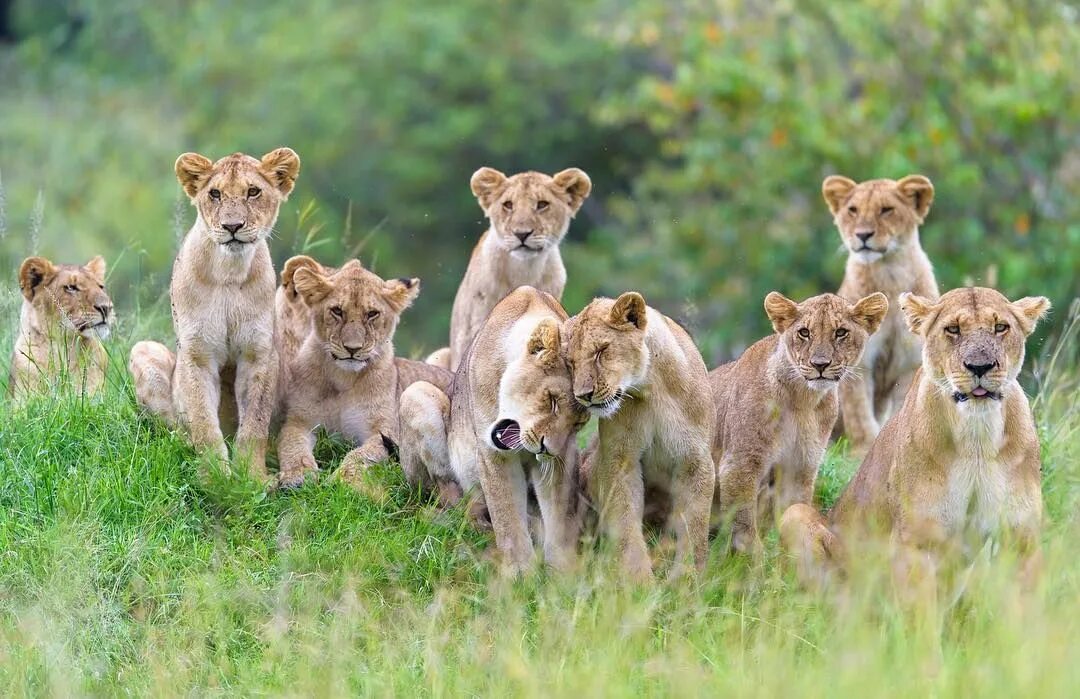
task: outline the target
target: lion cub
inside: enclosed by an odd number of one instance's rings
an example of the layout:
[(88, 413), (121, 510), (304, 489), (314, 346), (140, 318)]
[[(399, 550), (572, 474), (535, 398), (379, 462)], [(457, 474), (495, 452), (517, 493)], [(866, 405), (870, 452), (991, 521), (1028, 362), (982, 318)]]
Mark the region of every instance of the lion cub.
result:
[(643, 532), (645, 511), (656, 509), (646, 498), (658, 500), (667, 515), (667, 528), (676, 534), (676, 560), (670, 576), (678, 576), (688, 558), (701, 570), (706, 562), (710, 512), (715, 476), (711, 448), (716, 415), (703, 359), (686, 330), (656, 310), (648, 307), (640, 293), (627, 292), (615, 299), (597, 298), (566, 323), (567, 349), (576, 400), (600, 418), (598, 440), (583, 469), (589, 496), (599, 509), (601, 525), (617, 543), (624, 569), (637, 580), (650, 579), (653, 571)]
[(437, 488), (442, 505), (453, 505), (465, 491), (480, 486), (484, 499), (473, 512), (475, 518), (486, 507), (506, 571), (522, 573), (533, 561), (533, 547), (529, 532), (528, 491), (531, 485), (538, 502), (542, 521), (544, 558), (550, 566), (563, 571), (574, 565), (578, 527), (574, 515), (578, 453), (574, 436), (589, 416), (573, 400), (570, 372), (561, 353), (561, 327), (568, 316), (553, 296), (530, 287), (520, 287), (497, 304), (461, 361), (449, 396), (436, 386), (421, 382), (409, 387), (401, 397), (402, 444), (400, 460), (410, 483)]
[(780, 534), (785, 547), (797, 557), (802, 577), (812, 580), (836, 565), (843, 569), (845, 545), (849, 555), (871, 532), (885, 533), (896, 545), (899, 572), (927, 564), (932, 574), (937, 554), (953, 550), (972, 553), (989, 537), (1000, 532), (1024, 557), (1025, 574), (1037, 573), (1042, 506), (1040, 476), (1040, 446), (1029, 403), (1017, 379), (1024, 360), (1025, 340), (1051, 305), (1045, 297), (1027, 297), (1011, 303), (995, 289), (967, 288), (949, 291), (938, 300), (906, 294), (899, 300), (910, 330), (924, 340), (922, 365), (900, 411), (885, 425), (857, 472), (826, 519), (809, 505), (795, 504), (783, 515)]
[(759, 553), (758, 519), (763, 513), (780, 512), (795, 502), (811, 503), (815, 478), (838, 412), (837, 389), (859, 359), (870, 336), (877, 330), (889, 310), (886, 296), (877, 292), (852, 304), (833, 294), (825, 294), (797, 303), (774, 291), (766, 297), (764, 307), (776, 333), (751, 345), (738, 359), (715, 369), (708, 375), (718, 418), (712, 453), (717, 472), (717, 485), (713, 499), (713, 523), (730, 520), (732, 549), (743, 554)]
[(444, 351), (437, 352), (438, 360), (451, 370), (456, 369), (468, 346), (491, 311), (500, 300), (519, 286), (530, 285), (561, 300), (567, 275), (559, 251), (559, 244), (566, 234), (572, 219), (591, 192), (591, 181), (584, 171), (574, 168), (566, 169), (552, 176), (536, 172), (525, 172), (508, 177), (488, 166), (474, 172), (470, 183), (472, 191), (491, 224), (474, 249), (465, 274), (455, 297), (451, 316), (449, 357)]
[(902, 404), (920, 359), (921, 346), (918, 338), (905, 331), (898, 303), (900, 293), (909, 292), (937, 299), (938, 289), (930, 262), (920, 244), (918, 226), (924, 222), (934, 198), (934, 188), (929, 179), (920, 175), (910, 175), (897, 181), (881, 179), (857, 183), (839, 175), (824, 179), (822, 192), (849, 253), (844, 280), (837, 294), (852, 303), (874, 292), (882, 292), (889, 298), (890, 310), (881, 328), (868, 343), (853, 378), (840, 386), (840, 403), (844, 430), (850, 439), (855, 453), (865, 454), (883, 422)]
[(20, 325), (13, 352), (8, 387), (9, 395), (16, 396), (34, 390), (45, 390), (53, 379), (66, 375), (77, 382), (87, 394), (94, 394), (104, 385), (107, 357), (101, 341), (108, 337), (113, 316), (113, 304), (105, 289), (104, 283), (106, 264), (102, 256), (96, 256), (84, 265), (55, 265), (43, 257), (28, 257), (19, 268), (19, 284), (24, 298), (20, 318)]
[(161, 343), (143, 341), (132, 347), (129, 368), (135, 380), (136, 397), (142, 407), (186, 429), (195, 447), (228, 459), (223, 431), (237, 421), (236, 448), (255, 476), (266, 480), (265, 455), (268, 427), (275, 406), (279, 363), (275, 339), (274, 302), (275, 276), (267, 242), (281, 206), (293, 188), (301, 164), (298, 156), (290, 148), (279, 148), (257, 159), (238, 152), (214, 162), (199, 154), (185, 153), (176, 160), (176, 177), (198, 211), (196, 221), (182, 243), (174, 265), (170, 294), (177, 349), (175, 356)]
[(331, 275), (323, 273), (321, 266), (303, 265), (294, 270), (291, 281), (310, 313), (310, 330), (288, 369), (289, 385), (285, 387), (284, 397), (286, 417), (278, 439), (279, 484), (288, 488), (302, 484), (307, 475), (318, 470), (313, 453), (316, 426), (341, 434), (359, 446), (345, 456), (339, 471), (341, 477), (355, 486), (365, 466), (385, 460), (396, 445), (398, 429), (398, 399), (403, 389), (419, 378), (448, 387), (450, 374), (434, 366), (395, 357), (392, 339), (402, 313), (420, 292), (420, 279), (397, 279), (386, 281), (366, 269), (356, 260), (351, 260)]
[[(278, 337), (278, 349), (283, 371), (291, 364), (308, 335), (311, 327), (311, 312), (293, 282), (295, 271), (305, 266), (324, 276), (334, 275), (337, 269), (323, 265), (307, 255), (298, 255), (288, 259), (283, 266), (280, 277), (281, 282), (275, 294), (275, 314)], [(284, 374), (278, 378), (281, 386), (289, 384), (287, 378)]]

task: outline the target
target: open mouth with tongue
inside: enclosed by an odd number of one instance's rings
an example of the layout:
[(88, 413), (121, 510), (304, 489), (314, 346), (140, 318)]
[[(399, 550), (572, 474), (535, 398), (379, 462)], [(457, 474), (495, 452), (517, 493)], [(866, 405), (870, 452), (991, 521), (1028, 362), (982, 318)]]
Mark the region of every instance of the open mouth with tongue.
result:
[(491, 433), (491, 440), (493, 445), (497, 448), (504, 451), (514, 451), (522, 446), (521, 428), (519, 423), (513, 420), (505, 419), (497, 422), (493, 427)]
[(991, 391), (981, 386), (977, 386), (970, 393), (954, 392), (953, 397), (954, 401), (958, 403), (964, 402), (970, 399), (984, 399), (1001, 400), (1001, 394), (997, 392)]

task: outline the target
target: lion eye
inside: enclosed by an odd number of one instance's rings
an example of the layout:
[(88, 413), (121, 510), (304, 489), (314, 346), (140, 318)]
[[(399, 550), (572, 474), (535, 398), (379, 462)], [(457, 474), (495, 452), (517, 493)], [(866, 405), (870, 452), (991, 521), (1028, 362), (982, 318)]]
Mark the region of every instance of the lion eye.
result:
[(1009, 328), (1008, 324), (1002, 323), (997, 323), (994, 327), (995, 333), (1000, 334), (1006, 332)]
[(541, 211), (546, 210), (549, 206), (549, 202), (545, 200), (539, 200), (536, 205), (536, 210)]
[(221, 197), (221, 193), (219, 189), (214, 188), (214, 189), (209, 190), (209, 196), (213, 199), (218, 201)]
[(552, 414), (557, 415), (558, 413), (558, 400), (553, 394), (550, 398), (550, 402)]
[(380, 312), (377, 310), (371, 310), (367, 312), (366, 316), (368, 320), (373, 320), (379, 316)]
[(857, 207), (853, 206), (849, 206), (848, 208), (848, 212), (853, 215), (858, 213)]
[(848, 336), (849, 332), (846, 328), (839, 328), (834, 332), (837, 339), (842, 339)]
[(75, 284), (64, 285), (65, 290), (70, 293), (76, 293), (80, 288)]
[(247, 194), (248, 198), (254, 198), (258, 197), (261, 193), (261, 191), (258, 187), (252, 186), (247, 190)]
[(894, 208), (895, 207), (887, 206), (881, 208), (881, 215), (886, 215), (892, 212), (893, 212)]
[(513, 209), (513, 202), (509, 200), (505, 200), (502, 204), (503, 209), (507, 211), (512, 211)]
[(944, 329), (947, 334), (954, 335), (960, 335), (960, 329), (958, 325), (951, 325), (944, 328)]
[(803, 327), (797, 331), (800, 338), (806, 339), (810, 337), (810, 332), (807, 328)]
[(340, 319), (343, 318), (343, 309), (339, 306), (334, 306), (329, 309), (331, 314)]

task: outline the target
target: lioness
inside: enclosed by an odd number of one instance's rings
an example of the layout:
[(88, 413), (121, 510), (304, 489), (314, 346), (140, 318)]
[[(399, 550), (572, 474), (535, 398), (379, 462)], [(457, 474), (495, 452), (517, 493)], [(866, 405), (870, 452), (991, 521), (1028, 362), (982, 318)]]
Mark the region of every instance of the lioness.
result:
[(929, 179), (920, 175), (910, 175), (897, 181), (881, 179), (857, 183), (839, 175), (824, 179), (822, 192), (849, 254), (844, 279), (837, 294), (852, 303), (874, 292), (885, 293), (891, 308), (880, 330), (872, 337), (852, 378), (840, 386), (840, 404), (844, 431), (850, 439), (854, 453), (864, 455), (886, 418), (901, 405), (920, 361), (921, 344), (917, 337), (906, 332), (898, 305), (899, 294), (907, 291), (936, 300), (939, 292), (930, 262), (920, 244), (918, 228), (925, 220), (934, 198), (934, 188)]
[(84, 265), (56, 265), (42, 257), (30, 257), (24, 260), (19, 269), (19, 285), (24, 298), (20, 318), (20, 325), (13, 352), (8, 387), (10, 396), (23, 395), (30, 390), (43, 389), (55, 379), (64, 375), (76, 381), (87, 394), (93, 394), (103, 386), (108, 359), (100, 341), (108, 337), (113, 315), (113, 304), (104, 287), (106, 264), (102, 256), (96, 256)]
[(713, 500), (713, 525), (730, 519), (732, 548), (739, 553), (756, 555), (759, 551), (758, 517), (767, 514), (766, 527), (773, 511), (781, 513), (794, 502), (811, 503), (816, 475), (838, 412), (837, 386), (850, 378), (851, 367), (857, 363), (870, 336), (877, 330), (889, 310), (886, 296), (876, 292), (852, 305), (837, 295), (825, 294), (797, 303), (774, 291), (766, 297), (764, 307), (776, 333), (751, 345), (738, 359), (715, 369), (708, 375), (718, 416), (712, 452), (718, 477)]
[(807, 504), (795, 504), (782, 516), (781, 535), (785, 548), (796, 556), (802, 576), (810, 581), (837, 565), (843, 570), (845, 549), (875, 530), (887, 532), (897, 549), (900, 571), (918, 565), (934, 566), (935, 553), (979, 543), (999, 531), (1024, 555), (1027, 572), (1037, 571), (1039, 556), (1038, 537), (1041, 519), (1040, 448), (1030, 406), (1017, 378), (1024, 359), (1025, 339), (1051, 305), (1045, 297), (1027, 297), (1011, 303), (995, 289), (965, 288), (948, 292), (937, 301), (906, 293), (899, 299), (910, 330), (924, 339), (922, 365), (900, 411), (887, 423), (827, 519)]
[(505, 569), (518, 574), (532, 563), (533, 550), (528, 523), (528, 490), (531, 485), (538, 501), (544, 532), (544, 558), (550, 566), (563, 571), (573, 565), (578, 528), (573, 512), (578, 454), (574, 436), (589, 415), (574, 403), (569, 370), (561, 353), (560, 328), (568, 316), (553, 296), (530, 287), (520, 287), (497, 304), (463, 358), (449, 395), (424, 381), (407, 388), (401, 399), (402, 442), (400, 460), (410, 483), (437, 487), (442, 505), (453, 505), (465, 490), (480, 486)]
[(394, 357), (392, 339), (402, 312), (409, 307), (420, 291), (420, 280), (404, 278), (385, 281), (365, 268), (356, 260), (350, 260), (339, 270), (328, 275), (311, 265), (295, 268), (291, 282), (311, 313), (311, 328), (287, 372), (289, 383), (284, 390), (286, 418), (278, 438), (279, 484), (286, 487), (301, 485), (307, 475), (318, 470), (313, 453), (316, 426), (342, 434), (358, 446), (344, 457), (338, 474), (355, 486), (365, 466), (387, 459), (398, 438), (398, 399), (403, 389), (419, 378), (447, 387), (451, 377), (447, 371), (422, 363)]
[(587, 492), (599, 509), (601, 524), (618, 545), (623, 567), (637, 580), (652, 578), (652, 566), (643, 533), (643, 515), (654, 506), (645, 499), (664, 500), (660, 506), (667, 515), (667, 527), (676, 533), (676, 561), (670, 576), (680, 575), (686, 559), (691, 558), (700, 570), (706, 562), (710, 511), (715, 478), (711, 447), (716, 416), (704, 362), (692, 339), (678, 324), (646, 305), (642, 295), (629, 291), (615, 299), (597, 298), (566, 323), (566, 341), (576, 400), (600, 418), (598, 440), (586, 463)]
[(518, 286), (530, 285), (561, 300), (567, 275), (559, 251), (559, 244), (567, 232), (571, 220), (591, 191), (591, 181), (584, 171), (574, 168), (566, 169), (552, 176), (536, 172), (525, 172), (508, 177), (488, 166), (474, 172), (470, 183), (472, 191), (491, 224), (475, 247), (454, 301), (450, 326), (450, 352), (436, 352), (442, 362), (449, 361), (448, 369), (456, 369), (471, 341), (495, 305)]
[(293, 188), (301, 164), (297, 154), (289, 148), (279, 148), (257, 159), (238, 152), (214, 162), (201, 155), (186, 152), (175, 163), (176, 177), (198, 211), (196, 221), (182, 243), (174, 265), (170, 293), (177, 348), (176, 356), (158, 342), (139, 342), (133, 347), (129, 364), (139, 405), (185, 427), (194, 446), (227, 460), (228, 454), (223, 436), (223, 423), (238, 421), (235, 446), (255, 476), (266, 480), (265, 455), (268, 427), (275, 404), (279, 369), (274, 327), (274, 271), (267, 243), (280, 207)]

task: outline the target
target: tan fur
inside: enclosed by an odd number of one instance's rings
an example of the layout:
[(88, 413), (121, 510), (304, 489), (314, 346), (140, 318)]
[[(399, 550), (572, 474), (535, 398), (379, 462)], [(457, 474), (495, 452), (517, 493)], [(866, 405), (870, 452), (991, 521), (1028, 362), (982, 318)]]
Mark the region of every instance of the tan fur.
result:
[[(1010, 302), (997, 291), (978, 287), (950, 291), (937, 300), (903, 294), (900, 302), (910, 329), (925, 340), (921, 367), (900, 411), (885, 426), (850, 483), (827, 518), (806, 507), (791, 508), (781, 522), (782, 541), (799, 558), (804, 573), (844, 565), (843, 559), (836, 560), (837, 551), (857, 549), (874, 531), (888, 536), (896, 548), (898, 572), (910, 572), (913, 562), (932, 572), (941, 553), (974, 553), (988, 537), (1000, 534), (1022, 554), (1026, 572), (1037, 572), (1039, 555), (1038, 537), (1042, 513), (1039, 442), (1028, 401), (1016, 379), (1024, 360), (1024, 342), (1050, 304), (1043, 296)], [(973, 392), (979, 386), (1000, 396), (977, 397)], [(991, 367), (980, 380), (971, 367)]]
[(575, 398), (600, 418), (597, 445), (582, 469), (588, 494), (599, 509), (601, 525), (617, 545), (623, 567), (632, 578), (640, 580), (652, 577), (652, 565), (643, 534), (643, 520), (647, 511), (664, 510), (668, 528), (676, 534), (676, 560), (670, 576), (678, 576), (689, 559), (701, 570), (706, 560), (710, 510), (715, 478), (711, 446), (716, 416), (704, 362), (689, 335), (680, 326), (656, 310), (647, 307), (640, 293), (628, 292), (615, 299), (597, 298), (567, 323), (567, 353), (573, 375)]
[(338, 474), (348, 482), (356, 486), (365, 467), (387, 459), (398, 440), (398, 398), (406, 386), (419, 378), (448, 386), (450, 374), (435, 367), (395, 357), (392, 341), (401, 314), (420, 293), (420, 279), (384, 280), (362, 267), (359, 261), (353, 259), (329, 276), (313, 265), (300, 266), (289, 281), (308, 309), (311, 328), (286, 374), (291, 378), (284, 392), (286, 416), (278, 441), (280, 471), (279, 484), (290, 488), (301, 484), (307, 475), (318, 470), (313, 451), (317, 426), (342, 435), (358, 446), (343, 458)]
[[(578, 528), (574, 515), (576, 475), (578, 455), (574, 435), (587, 419), (587, 413), (575, 404), (569, 370), (561, 351), (561, 328), (568, 316), (553, 296), (530, 287), (521, 287), (497, 304), (461, 361), (449, 396), (430, 384), (418, 383), (407, 389), (401, 400), (402, 437), (401, 461), (410, 483), (437, 488), (444, 505), (452, 505), (465, 492), (479, 485), (484, 498), (473, 511), (476, 516), (486, 507), (506, 572), (521, 573), (533, 563), (533, 546), (529, 535), (528, 487), (535, 491), (543, 526), (544, 561), (560, 571), (573, 566)], [(512, 431), (504, 430), (509, 422), (517, 427)]]
[[(309, 268), (325, 276), (329, 276), (337, 272), (335, 268), (323, 265), (307, 255), (299, 255), (288, 259), (283, 266), (280, 277), (280, 284), (275, 295), (275, 314), (280, 362), (283, 372), (287, 369), (298, 353), (310, 330), (311, 318), (309, 309), (293, 283), (294, 273), (301, 268)], [(284, 386), (290, 384), (284, 373), (279, 378), (280, 385)]]
[[(849, 254), (844, 279), (837, 294), (852, 303), (874, 292), (885, 293), (891, 308), (882, 326), (867, 346), (854, 378), (840, 386), (840, 402), (844, 431), (851, 440), (854, 453), (864, 454), (884, 422), (902, 403), (920, 360), (921, 345), (918, 338), (905, 331), (898, 301), (900, 293), (909, 292), (937, 299), (938, 289), (930, 262), (920, 244), (918, 227), (923, 223), (933, 201), (934, 189), (929, 179), (920, 175), (910, 175), (898, 181), (881, 179), (857, 183), (840, 175), (824, 179), (822, 191)], [(873, 233), (864, 242), (858, 236)]]
[(106, 264), (102, 256), (96, 256), (84, 265), (55, 265), (43, 257), (28, 257), (19, 268), (19, 284), (24, 298), (20, 318), (20, 325), (13, 352), (8, 387), (10, 396), (23, 396), (27, 393), (51, 390), (57, 379), (64, 378), (88, 394), (96, 393), (104, 384), (107, 359), (101, 340), (108, 337), (110, 325), (114, 318), (112, 302), (104, 287)]
[(474, 248), (468, 267), (455, 297), (450, 326), (450, 352), (434, 354), (430, 361), (450, 361), (449, 368), (456, 369), (469, 344), (495, 305), (518, 286), (530, 285), (561, 300), (567, 275), (559, 251), (559, 244), (566, 234), (571, 220), (591, 191), (591, 181), (583, 171), (571, 167), (552, 176), (535, 172), (526, 172), (507, 177), (499, 171), (486, 167), (473, 174), (470, 186), (491, 225)]
[(759, 554), (759, 515), (768, 527), (772, 512), (780, 513), (795, 502), (811, 503), (816, 475), (838, 412), (837, 386), (850, 378), (851, 367), (857, 363), (867, 342), (888, 312), (888, 300), (878, 292), (852, 304), (833, 294), (820, 295), (797, 304), (774, 291), (765, 299), (765, 308), (776, 332), (748, 348), (739, 359), (711, 371), (709, 377), (717, 413), (717, 427), (712, 451), (718, 477), (713, 502), (714, 524), (730, 522), (732, 548), (742, 554)]
[(236, 451), (256, 477), (266, 479), (265, 456), (268, 427), (275, 404), (279, 363), (275, 342), (274, 301), (275, 275), (267, 243), (283, 201), (291, 191), (300, 168), (299, 157), (289, 148), (279, 148), (258, 159), (237, 153), (214, 162), (193, 152), (179, 156), (175, 166), (177, 178), (199, 213), (175, 261), (170, 293), (178, 349), (175, 356), (159, 343), (140, 342), (133, 347), (129, 367), (135, 379), (136, 396), (142, 406), (185, 428), (196, 448), (227, 459), (223, 428), (236, 418)]

